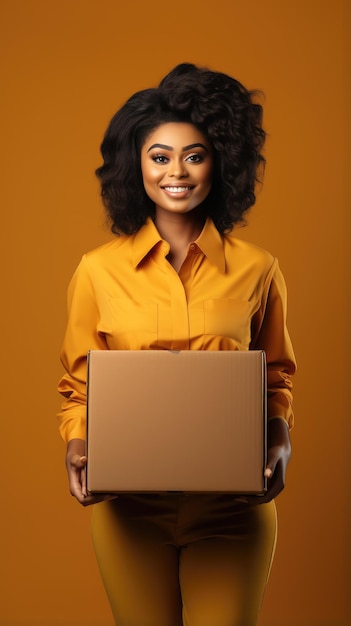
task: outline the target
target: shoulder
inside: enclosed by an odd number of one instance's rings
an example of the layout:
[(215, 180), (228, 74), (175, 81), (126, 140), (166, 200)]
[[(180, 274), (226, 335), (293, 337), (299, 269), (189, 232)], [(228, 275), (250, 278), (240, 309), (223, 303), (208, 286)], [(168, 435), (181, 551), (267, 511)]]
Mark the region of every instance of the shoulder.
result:
[(130, 240), (130, 236), (121, 234), (122, 235), (117, 235), (110, 241), (99, 246), (85, 253), (86, 259), (93, 260), (107, 257), (114, 254), (126, 243)]
[(226, 257), (228, 260), (232, 259), (239, 259), (243, 263), (251, 265), (255, 265), (259, 267), (268, 269), (273, 268), (278, 264), (277, 260), (270, 252), (254, 243), (247, 241), (236, 236), (232, 232), (223, 236)]
[(118, 256), (123, 256), (127, 254), (127, 250), (129, 247), (131, 236), (123, 235), (117, 235), (114, 239), (95, 248), (85, 253), (82, 258), (82, 262), (86, 264), (90, 267), (98, 266), (107, 263)]
[(128, 237), (124, 236), (117, 236), (112, 240), (97, 247), (83, 254), (76, 268), (71, 280), (71, 284), (74, 288), (78, 283), (81, 283), (99, 280), (100, 277), (108, 272), (113, 268), (120, 265), (120, 256), (129, 257), (128, 253), (122, 251), (127, 243)]

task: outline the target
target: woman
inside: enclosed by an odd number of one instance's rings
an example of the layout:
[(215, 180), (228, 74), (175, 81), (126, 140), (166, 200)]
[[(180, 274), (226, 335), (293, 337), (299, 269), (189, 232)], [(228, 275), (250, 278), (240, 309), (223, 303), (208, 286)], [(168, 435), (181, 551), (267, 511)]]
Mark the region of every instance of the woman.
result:
[[(102, 142), (103, 165), (96, 171), (102, 186), (102, 197), (117, 238), (84, 256), (72, 280), (69, 291), (69, 319), (62, 354), (66, 372), (58, 388), (65, 398), (59, 418), (62, 435), (68, 444), (66, 461), (71, 492), (82, 505), (98, 503), (93, 512), (93, 541), (99, 565), (117, 626), (252, 626), (256, 624), (274, 552), (276, 532), (275, 498), (284, 487), (286, 467), (290, 456), (289, 429), (292, 425), (291, 377), (295, 369), (295, 360), (286, 326), (286, 288), (277, 261), (265, 250), (234, 238), (232, 230), (255, 201), (255, 184), (265, 161), (261, 153), (265, 137), (261, 124), (262, 110), (252, 94), (231, 77), (189, 64), (180, 64), (165, 77), (158, 88), (138, 92), (114, 115)], [(264, 498), (237, 498), (231, 495), (123, 495), (117, 499), (87, 494), (85, 443), (86, 356), (89, 349), (128, 349), (265, 350), (267, 359), (268, 399), (268, 461), (265, 471), (269, 488)]]

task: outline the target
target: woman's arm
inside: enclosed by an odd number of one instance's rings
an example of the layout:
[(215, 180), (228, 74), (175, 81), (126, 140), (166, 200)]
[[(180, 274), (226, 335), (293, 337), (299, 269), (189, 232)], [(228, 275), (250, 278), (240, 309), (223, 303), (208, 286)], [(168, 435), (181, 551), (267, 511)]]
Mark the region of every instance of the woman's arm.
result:
[(264, 472), (268, 482), (267, 493), (257, 500), (262, 503), (270, 501), (278, 495), (285, 486), (286, 470), (291, 454), (291, 448), (289, 432), (293, 424), (292, 397), (292, 383), (291, 379), (296, 369), (296, 362), (287, 327), (287, 298), (285, 282), (277, 262), (271, 277), (266, 286), (266, 294), (262, 301), (262, 306), (253, 322), (253, 341), (249, 349), (261, 349), (265, 351), (267, 363), (267, 464)]
[(84, 256), (71, 281), (68, 292), (68, 321), (61, 355), (61, 359), (66, 371), (59, 384), (58, 388), (64, 399), (58, 418), (60, 423), (60, 431), (63, 438), (67, 443), (66, 462), (70, 491), (73, 496), (84, 506), (110, 498), (109, 494), (96, 494), (92, 495), (87, 492), (86, 471), (87, 460), (85, 447), (86, 427), (86, 396), (87, 354), (90, 349), (107, 349), (104, 337), (99, 334), (97, 330), (99, 315), (94, 289)]

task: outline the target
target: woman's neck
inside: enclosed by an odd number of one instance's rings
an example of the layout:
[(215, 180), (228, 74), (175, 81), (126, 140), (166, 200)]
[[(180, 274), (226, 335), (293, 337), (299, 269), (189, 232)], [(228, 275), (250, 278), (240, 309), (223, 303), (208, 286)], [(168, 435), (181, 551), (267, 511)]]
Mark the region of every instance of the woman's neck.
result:
[(203, 213), (196, 212), (195, 210), (185, 214), (175, 214), (168, 211), (156, 210), (155, 219), (155, 224), (162, 238), (170, 244), (170, 251), (167, 257), (169, 261), (178, 272), (186, 256), (189, 243), (197, 239), (203, 228), (205, 220)]
[(205, 218), (202, 212), (194, 210), (188, 213), (183, 214), (173, 213), (156, 209), (155, 218), (155, 224), (162, 238), (169, 243), (171, 247), (188, 246), (189, 243), (193, 241), (198, 237), (202, 230), (205, 222)]

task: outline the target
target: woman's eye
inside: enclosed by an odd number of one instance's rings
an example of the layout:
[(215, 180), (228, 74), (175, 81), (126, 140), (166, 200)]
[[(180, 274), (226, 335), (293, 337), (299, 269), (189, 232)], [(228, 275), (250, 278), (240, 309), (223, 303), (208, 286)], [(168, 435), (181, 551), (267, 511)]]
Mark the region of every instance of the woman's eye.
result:
[(195, 153), (190, 155), (185, 159), (188, 161), (192, 163), (201, 163), (204, 159), (203, 155), (202, 155), (198, 153)]
[(162, 155), (159, 155), (157, 154), (152, 156), (152, 160), (157, 163), (163, 164), (167, 162), (168, 162), (168, 158), (166, 156)]

